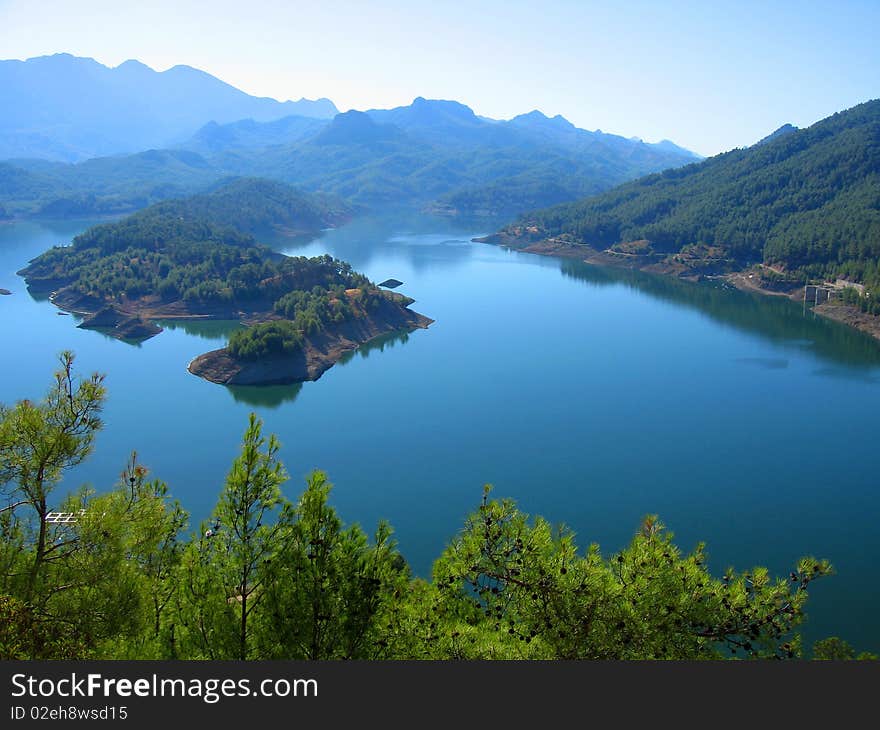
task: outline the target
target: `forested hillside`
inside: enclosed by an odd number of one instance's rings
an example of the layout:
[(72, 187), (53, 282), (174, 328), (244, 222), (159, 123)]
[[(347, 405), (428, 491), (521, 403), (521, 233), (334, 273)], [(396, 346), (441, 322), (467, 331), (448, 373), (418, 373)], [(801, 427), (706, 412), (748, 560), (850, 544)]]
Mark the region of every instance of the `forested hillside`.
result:
[(645, 241), (639, 251), (673, 255), (694, 246), (715, 247), (734, 267), (763, 262), (796, 277), (843, 277), (867, 284), (875, 293), (880, 291), (880, 101), (874, 100), (839, 113), (799, 131), (789, 128), (751, 148), (738, 149), (686, 167), (664, 171), (620, 186), (611, 191), (580, 201), (526, 214), (509, 231), (533, 228), (532, 237), (562, 237), (604, 250), (628, 242)]
[(322, 287), (328, 297), (330, 287), (373, 289), (368, 280), (352, 271), (348, 265), (325, 256), (314, 259), (282, 256), (259, 244), (247, 231), (279, 224), (308, 231), (337, 222), (347, 209), (343, 207), (326, 208), (321, 199), (297, 191), (280, 183), (249, 179), (233, 181), (208, 194), (157, 204), (117, 222), (95, 226), (73, 239), (72, 245), (52, 248), (32, 261), (22, 273), (32, 287), (46, 281), (65, 295), (74, 294), (111, 303), (156, 296), (162, 303), (182, 300), (203, 305), (233, 305), (257, 307), (273, 302), (289, 292)]

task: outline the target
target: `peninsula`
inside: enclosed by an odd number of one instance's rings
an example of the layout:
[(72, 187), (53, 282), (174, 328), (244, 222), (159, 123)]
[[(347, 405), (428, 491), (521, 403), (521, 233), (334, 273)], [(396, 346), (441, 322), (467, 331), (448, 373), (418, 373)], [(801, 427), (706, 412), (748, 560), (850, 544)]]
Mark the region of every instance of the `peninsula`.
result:
[(650, 175), (589, 198), (529, 213), (495, 234), (478, 240), (538, 254), (578, 258), (593, 264), (632, 268), (689, 279), (720, 277), (740, 288), (805, 300), (818, 314), (844, 322), (880, 338), (880, 217), (877, 205), (876, 171), (880, 158), (876, 137), (880, 119), (880, 100), (874, 100), (837, 114), (799, 131), (789, 125), (752, 147), (734, 150), (684, 167)]
[[(233, 226), (245, 214), (250, 225), (279, 220), (278, 209), (253, 192), (265, 189), (259, 180), (233, 190), (223, 189), (211, 195), (158, 204), (119, 221), (95, 226), (75, 238), (71, 245), (49, 249), (19, 272), (32, 292), (51, 292), (51, 301), (62, 310), (84, 316), (80, 327), (98, 329), (121, 340), (144, 340), (161, 332), (156, 319), (234, 319), (248, 326), (232, 334), (228, 346), (197, 358), (189, 365), (190, 372), (217, 383), (242, 384), (290, 383), (316, 379), (345, 353), (378, 336), (392, 332), (426, 327), (433, 321), (409, 309), (412, 299), (380, 288), (346, 263), (325, 255), (312, 258), (284, 256), (257, 242), (253, 236)], [(261, 201), (267, 215), (255, 213), (254, 200)], [(209, 215), (214, 208), (222, 208), (222, 216)]]

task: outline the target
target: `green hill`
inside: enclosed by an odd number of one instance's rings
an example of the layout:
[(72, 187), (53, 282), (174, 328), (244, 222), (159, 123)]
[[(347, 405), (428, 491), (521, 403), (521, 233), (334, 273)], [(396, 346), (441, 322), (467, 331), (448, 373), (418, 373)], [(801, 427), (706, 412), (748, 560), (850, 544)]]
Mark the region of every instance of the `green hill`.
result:
[[(72, 293), (106, 301), (157, 295), (164, 301), (185, 300), (225, 303), (286, 292), (289, 282), (273, 278), (290, 272), (277, 261), (296, 261), (277, 255), (258, 243), (249, 233), (278, 225), (292, 230), (309, 231), (339, 223), (350, 211), (345, 205), (301, 192), (281, 183), (255, 179), (234, 180), (207, 194), (159, 203), (121, 220), (92, 227), (75, 238), (71, 246), (52, 248), (33, 260), (22, 273), (31, 285), (60, 283)], [(304, 285), (306, 289), (321, 282), (308, 279)]]
[(698, 258), (701, 251), (725, 259), (731, 269), (759, 262), (773, 266), (789, 278), (842, 277), (866, 284), (875, 291), (880, 291), (880, 100), (874, 100), (836, 114), (802, 130), (788, 129), (752, 147), (730, 151), (704, 161), (641, 178), (594, 197), (526, 214), (506, 232), (529, 230), (531, 238), (560, 238), (598, 248), (633, 252), (623, 244), (638, 242), (638, 253), (677, 255), (676, 261)]

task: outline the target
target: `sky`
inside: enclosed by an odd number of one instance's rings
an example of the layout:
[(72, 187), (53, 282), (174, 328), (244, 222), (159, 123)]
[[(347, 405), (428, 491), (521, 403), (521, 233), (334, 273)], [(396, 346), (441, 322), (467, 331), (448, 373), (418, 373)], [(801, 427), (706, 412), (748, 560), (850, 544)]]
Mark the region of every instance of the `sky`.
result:
[(655, 141), (667, 138), (705, 156), (751, 144), (787, 122), (803, 128), (837, 111), (880, 96), (880, 0), (695, 2), (595, 2), (591, 0), (431, 0), (308, 0), (213, 0), (204, 3), (191, 0), (0, 0), (0, 58), (25, 58), (61, 52), (90, 57), (112, 67), (132, 57), (160, 71), (181, 63), (202, 69), (251, 94), (286, 99), (329, 97), (341, 111), (408, 105), (416, 96), (458, 100), (482, 115), (503, 120), (536, 108), (548, 115), (561, 114), (577, 126)]

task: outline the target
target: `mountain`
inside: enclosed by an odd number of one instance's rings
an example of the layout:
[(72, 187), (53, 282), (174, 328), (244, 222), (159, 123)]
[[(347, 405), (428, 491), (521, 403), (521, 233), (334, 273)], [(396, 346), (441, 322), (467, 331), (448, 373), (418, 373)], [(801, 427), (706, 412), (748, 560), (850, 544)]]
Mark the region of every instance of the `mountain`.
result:
[(225, 124), (212, 121), (202, 127), (189, 139), (179, 147), (205, 154), (211, 154), (226, 151), (241, 151), (292, 143), (315, 133), (328, 124), (328, 120), (301, 116), (291, 115), (271, 122), (261, 123), (251, 119), (245, 119)]
[(739, 267), (762, 262), (788, 278), (841, 277), (863, 283), (880, 293), (880, 100), (873, 100), (832, 116), (804, 129), (783, 128), (761, 144), (724, 153), (704, 161), (642, 178), (595, 197), (526, 214), (505, 232), (510, 236), (527, 230), (530, 239), (555, 239), (625, 254), (640, 253), (695, 271), (711, 260), (714, 266)]
[(387, 110), (349, 111), (325, 121), (292, 116), (269, 122), (237, 121), (223, 125), (209, 122), (176, 149), (150, 150), (132, 155), (97, 158), (75, 164), (29, 160), (12, 160), (0, 167), (0, 200), (13, 215), (91, 215), (129, 210), (165, 199), (199, 192), (218, 180), (231, 176), (258, 177), (294, 184), (312, 192), (332, 193), (356, 204), (371, 207), (426, 207), (445, 214), (513, 217), (523, 211), (592, 194), (647, 173), (692, 162), (695, 155), (676, 147), (669, 149), (598, 132), (578, 129), (560, 117), (548, 119), (538, 112), (507, 122), (482, 119), (461, 103), (417, 98), (410, 106)]
[[(334, 193), (369, 206), (411, 204), (428, 205), (436, 212), (463, 215), (511, 216), (531, 207), (568, 200), (602, 190), (645, 173), (685, 164), (698, 158), (692, 153), (677, 148), (670, 150), (610, 135), (579, 130), (560, 117), (550, 121), (538, 112), (531, 114), (531, 125), (518, 118), (509, 122), (478, 118), (470, 108), (458, 102), (417, 98), (409, 106), (342, 114), (313, 137), (267, 151), (237, 170), (239, 174), (256, 174)], [(546, 125), (564, 127), (564, 133), (546, 134)], [(244, 162), (239, 158), (226, 162), (233, 165)]]
[(5, 111), (0, 118), (0, 159), (34, 157), (72, 162), (92, 157), (134, 152), (154, 147), (167, 147), (189, 137), (208, 122), (225, 123), (248, 118), (265, 123), (292, 115), (330, 119), (338, 111), (328, 99), (279, 102), (273, 99), (253, 97), (202, 71), (181, 64), (160, 73), (133, 59), (112, 69), (91, 59), (58, 54), (29, 59), (0, 61), (0, 107)]
[(350, 145), (369, 145), (377, 143), (398, 141), (403, 139), (404, 135), (398, 127), (388, 124), (382, 124), (375, 122), (367, 113), (351, 110), (336, 116), (330, 124), (323, 128), (313, 140), (313, 144), (320, 146), (335, 145), (343, 146)]
[(239, 178), (224, 181), (202, 194), (160, 204), (157, 209), (166, 214), (179, 214), (211, 221), (215, 224), (253, 233), (259, 233), (273, 228), (295, 233), (314, 232), (346, 222), (353, 213), (352, 207), (340, 200), (331, 196), (304, 192), (280, 182), (256, 178)]
[(387, 110), (372, 109), (365, 113), (378, 123), (394, 125), (405, 131), (415, 139), (443, 146), (454, 145), (494, 145), (504, 141), (510, 141), (511, 137), (498, 138), (499, 127), (493, 122), (478, 118), (469, 107), (456, 101), (440, 100), (429, 100), (418, 96), (409, 106), (403, 106)]
[(181, 197), (205, 188), (225, 175), (199, 153), (185, 150), (149, 150), (137, 154), (119, 157), (100, 157), (74, 164), (39, 160), (15, 160), (0, 164), (0, 198), (12, 214), (20, 216), (34, 215), (53, 218), (114, 214), (134, 210), (165, 199)]
[(778, 138), (794, 132), (798, 131), (798, 128), (788, 123), (783, 125), (769, 135), (758, 141), (755, 146), (765, 144)]

